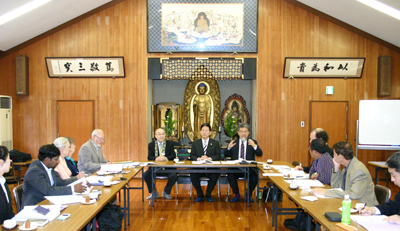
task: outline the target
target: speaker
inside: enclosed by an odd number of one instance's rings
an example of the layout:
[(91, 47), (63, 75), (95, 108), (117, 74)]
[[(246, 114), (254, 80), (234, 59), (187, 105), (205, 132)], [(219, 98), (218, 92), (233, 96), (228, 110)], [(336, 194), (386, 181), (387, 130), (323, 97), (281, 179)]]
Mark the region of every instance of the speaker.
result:
[(377, 95), (380, 96), (390, 96), (391, 94), (391, 71), (392, 57), (390, 56), (379, 56), (378, 59), (378, 86)]
[(16, 86), (16, 95), (29, 95), (29, 58), (26, 56), (17, 56), (16, 59)]

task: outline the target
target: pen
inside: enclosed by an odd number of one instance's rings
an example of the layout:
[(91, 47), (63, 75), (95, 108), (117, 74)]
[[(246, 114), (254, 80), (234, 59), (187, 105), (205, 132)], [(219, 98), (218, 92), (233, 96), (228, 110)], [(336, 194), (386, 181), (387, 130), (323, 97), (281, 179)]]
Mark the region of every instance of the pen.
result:
[(361, 213), (366, 207), (367, 203), (365, 203), (363, 208), (361, 209), (360, 213), (361, 215)]

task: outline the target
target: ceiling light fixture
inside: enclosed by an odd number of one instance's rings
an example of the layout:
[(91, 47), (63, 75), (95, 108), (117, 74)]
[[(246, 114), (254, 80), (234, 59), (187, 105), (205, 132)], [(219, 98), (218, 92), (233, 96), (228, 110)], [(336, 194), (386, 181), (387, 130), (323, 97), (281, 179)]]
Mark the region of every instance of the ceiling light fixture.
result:
[(53, 0), (34, 0), (17, 8), (5, 14), (0, 16), (0, 25), (4, 24), (22, 15), (39, 7)]
[(400, 11), (392, 7), (380, 2), (376, 0), (356, 0), (368, 6), (384, 13), (399, 20), (400, 20)]

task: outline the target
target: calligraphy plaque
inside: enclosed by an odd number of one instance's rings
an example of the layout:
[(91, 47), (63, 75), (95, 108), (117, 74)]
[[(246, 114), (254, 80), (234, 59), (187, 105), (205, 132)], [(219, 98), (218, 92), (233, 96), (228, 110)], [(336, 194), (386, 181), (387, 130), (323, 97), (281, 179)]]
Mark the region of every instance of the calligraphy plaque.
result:
[(61, 78), (88, 77), (105, 77), (118, 78), (125, 77), (124, 62), (124, 57), (46, 57), (45, 60), (48, 72), (48, 76), (51, 78)]
[(318, 58), (290, 57), (286, 57), (285, 62), (284, 74), (284, 78), (361, 78), (365, 61), (365, 58)]

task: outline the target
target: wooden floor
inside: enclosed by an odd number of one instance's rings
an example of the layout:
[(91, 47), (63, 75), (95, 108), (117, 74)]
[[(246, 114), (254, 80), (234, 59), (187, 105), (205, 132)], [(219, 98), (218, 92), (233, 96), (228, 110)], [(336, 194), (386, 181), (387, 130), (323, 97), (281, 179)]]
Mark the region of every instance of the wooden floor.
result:
[[(217, 189), (216, 185), (212, 195), (215, 201), (214, 203), (206, 202), (198, 203), (194, 202), (195, 196), (191, 198), (189, 194), (190, 188), (190, 184), (179, 184), (179, 195), (177, 196), (174, 187), (171, 193), (173, 200), (158, 199), (153, 208), (150, 201), (142, 202), (141, 194), (141, 190), (130, 190), (131, 214), (131, 224), (127, 230), (143, 231), (154, 230), (201, 230), (208, 231), (231, 230), (274, 230), (271, 224), (272, 219), (271, 214), (272, 202), (257, 202), (251, 203), (249, 208), (245, 202), (230, 203), (229, 200), (233, 197), (228, 198), (227, 193), (227, 185), (221, 185), (221, 196), (218, 200)], [(283, 223), (286, 218), (291, 218), (294, 216), (278, 216), (278, 230), (289, 230), (284, 227)], [(399, 190), (398, 187), (390, 183), (389, 187), (392, 191), (392, 200)], [(284, 194), (283, 201), (284, 207), (295, 207)], [(160, 195), (167, 181), (159, 180), (157, 184)], [(131, 181), (130, 185), (133, 187), (141, 185), (141, 180), (136, 179)], [(261, 180), (259, 185), (265, 185), (267, 181)], [(243, 191), (243, 184), (239, 184), (241, 193)], [(145, 192), (145, 198), (149, 195), (146, 187)], [(10, 191), (16, 185), (10, 184)], [(15, 205), (13, 197), (13, 203), (14, 211), (16, 211)], [(384, 185), (383, 181), (378, 183)], [(203, 187), (204, 191), (206, 187)]]

